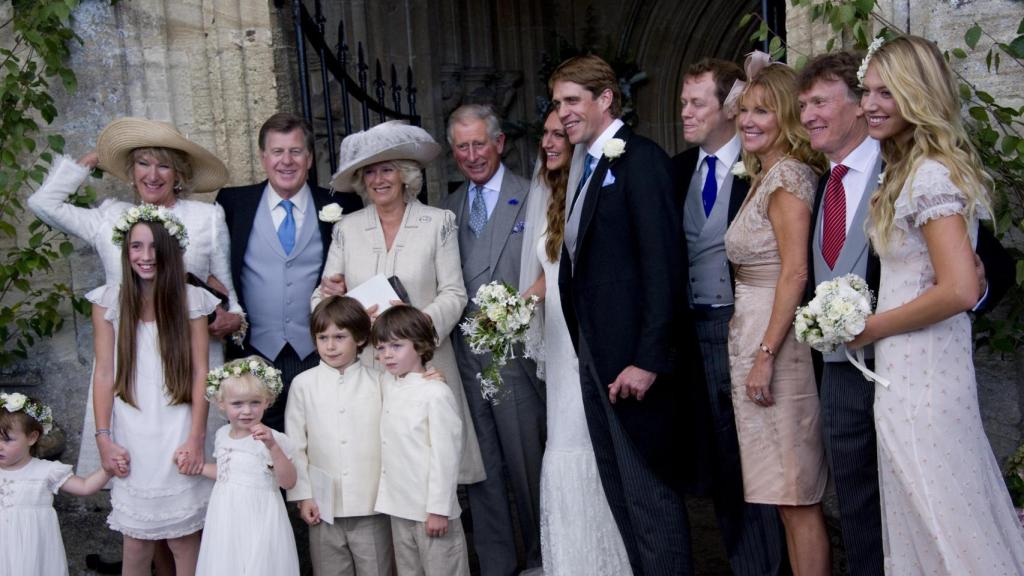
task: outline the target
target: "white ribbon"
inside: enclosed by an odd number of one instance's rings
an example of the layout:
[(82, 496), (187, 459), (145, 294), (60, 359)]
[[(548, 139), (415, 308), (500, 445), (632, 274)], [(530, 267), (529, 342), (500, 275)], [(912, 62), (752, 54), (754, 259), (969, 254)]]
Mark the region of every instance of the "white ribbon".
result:
[(849, 362), (858, 369), (867, 380), (878, 384), (885, 388), (889, 388), (889, 381), (867, 367), (865, 361), (865, 356), (863, 348), (857, 349), (855, 353), (856, 357), (851, 356), (849, 349), (844, 347), (845, 354)]

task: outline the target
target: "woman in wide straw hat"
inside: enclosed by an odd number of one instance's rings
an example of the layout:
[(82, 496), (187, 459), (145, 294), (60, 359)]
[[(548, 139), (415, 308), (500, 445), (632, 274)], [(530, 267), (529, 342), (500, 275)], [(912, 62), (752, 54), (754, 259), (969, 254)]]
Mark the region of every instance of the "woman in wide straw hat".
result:
[[(332, 239), (321, 283), (313, 294), (312, 305), (316, 306), (322, 297), (341, 295), (376, 275), (397, 276), (408, 293), (410, 303), (430, 316), (440, 338), (440, 345), (434, 355), (433, 366), (442, 372), (461, 407), (464, 445), (458, 481), (464, 484), (483, 480), (484, 473), (475, 431), (470, 416), (449, 335), (456, 325), (468, 300), (463, 281), (454, 213), (424, 205), (416, 199), (423, 185), (422, 168), (440, 154), (440, 147), (424, 129), (398, 121), (389, 121), (346, 137), (340, 147), (340, 167), (332, 181), (333, 190), (355, 191), (363, 198), (366, 208), (343, 217), (333, 228)], [(362, 356), (363, 363), (374, 364), (372, 350), (365, 350)]]

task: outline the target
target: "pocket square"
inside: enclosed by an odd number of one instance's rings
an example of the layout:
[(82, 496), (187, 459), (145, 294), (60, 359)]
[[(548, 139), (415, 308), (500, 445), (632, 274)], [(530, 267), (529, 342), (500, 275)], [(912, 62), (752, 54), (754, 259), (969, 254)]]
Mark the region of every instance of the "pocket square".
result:
[(602, 183), (602, 187), (606, 187), (611, 185), (615, 183), (616, 179), (613, 174), (611, 170), (608, 170), (605, 175), (604, 180)]

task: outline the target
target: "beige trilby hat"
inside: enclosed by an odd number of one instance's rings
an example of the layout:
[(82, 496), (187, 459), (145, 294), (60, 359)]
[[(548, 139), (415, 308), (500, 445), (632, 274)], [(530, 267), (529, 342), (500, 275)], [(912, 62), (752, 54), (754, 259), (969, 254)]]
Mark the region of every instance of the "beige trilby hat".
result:
[(199, 193), (214, 191), (224, 186), (228, 180), (228, 172), (225, 166), (214, 154), (183, 136), (172, 124), (143, 118), (126, 117), (115, 120), (108, 124), (99, 135), (97, 142), (98, 166), (103, 170), (131, 184), (131, 180), (126, 167), (129, 154), (135, 149), (157, 147), (176, 149), (188, 155), (193, 171), (192, 190)]
[(425, 130), (419, 127), (410, 125), (403, 121), (395, 120), (379, 124), (369, 129), (349, 135), (341, 142), (339, 157), (339, 169), (332, 179), (331, 185), (334, 190), (342, 192), (353, 192), (352, 177), (358, 169), (379, 162), (395, 160), (413, 160), (424, 166), (437, 157), (442, 149)]

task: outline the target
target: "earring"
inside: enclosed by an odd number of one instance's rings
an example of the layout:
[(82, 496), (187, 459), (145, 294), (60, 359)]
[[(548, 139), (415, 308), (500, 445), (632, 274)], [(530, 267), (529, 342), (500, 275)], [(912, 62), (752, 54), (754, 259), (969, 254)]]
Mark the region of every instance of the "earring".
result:
[(180, 181), (177, 181), (174, 186), (173, 189), (175, 193), (180, 193), (183, 189), (182, 185)]

